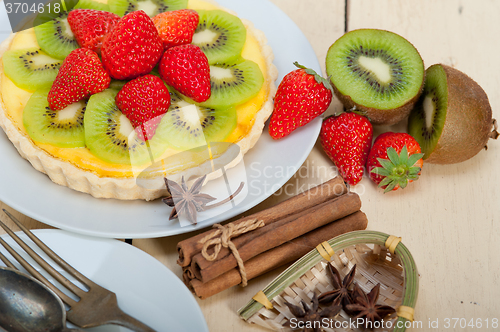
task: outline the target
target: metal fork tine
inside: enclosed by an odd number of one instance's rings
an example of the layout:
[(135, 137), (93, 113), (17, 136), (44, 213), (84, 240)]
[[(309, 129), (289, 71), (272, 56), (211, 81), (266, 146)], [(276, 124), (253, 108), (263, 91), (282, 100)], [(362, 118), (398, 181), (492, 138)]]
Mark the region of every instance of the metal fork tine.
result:
[[(80, 297), (84, 295), (85, 291), (81, 289), (70, 281), (56, 270), (41, 257), (32, 249), (1, 221), (0, 220), (0, 225), (21, 247), (26, 253), (30, 256), (45, 270), (53, 277), (68, 289)], [(48, 254), (37, 242), (32, 239), (42, 250)], [(46, 247), (39, 239), (35, 237), (36, 240), (41, 243)], [(20, 225), (19, 221), (16, 224)], [(11, 254), (13, 253), (9, 251)], [(16, 256), (16, 260), (18, 260)]]
[[(40, 281), (56, 293), (64, 302), (70, 306), (73, 306), (77, 303), (73, 299), (69, 297), (61, 291), (56, 287), (41, 274), (23, 258), (7, 243), (0, 237), (0, 244), (21, 264), (29, 273)], [(12, 268), (17, 269), (2, 253), (1, 256), (3, 256), (2, 261)], [(2, 227), (5, 226), (2, 222)]]
[(31, 239), (37, 246), (41, 249), (55, 262), (71, 275), (84, 284), (88, 287), (96, 284), (86, 277), (70, 265), (65, 261), (58, 255), (47, 246), (37, 237), (29, 230), (23, 225), (10, 213), (4, 209), (2, 209), (5, 214)]

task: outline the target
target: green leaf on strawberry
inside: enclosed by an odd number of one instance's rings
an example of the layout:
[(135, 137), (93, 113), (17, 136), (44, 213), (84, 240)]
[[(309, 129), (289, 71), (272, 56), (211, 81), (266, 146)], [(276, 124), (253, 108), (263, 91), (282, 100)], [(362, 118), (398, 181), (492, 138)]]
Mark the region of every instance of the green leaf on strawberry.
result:
[(424, 153), (416, 153), (409, 156), (407, 147), (405, 144), (399, 155), (393, 147), (387, 147), (387, 155), (389, 159), (377, 158), (378, 161), (381, 165), (381, 167), (375, 167), (370, 171), (385, 178), (379, 183), (379, 187), (385, 187), (384, 192), (386, 193), (392, 191), (399, 185), (400, 188), (404, 189), (410, 181), (407, 180), (416, 180), (418, 179), (421, 168), (414, 165), (423, 157)]
[(332, 101), (333, 90), (329, 82), (320, 76), (313, 70), (300, 65), (296, 62), (297, 69), (289, 73), (284, 77), (277, 90), (274, 101), (274, 109), (270, 120), (269, 129), (270, 136), (274, 139), (278, 140), (288, 135), (298, 128), (305, 125), (326, 111)]
[(313, 76), (318, 84), (323, 84), (323, 86), (329, 90), (333, 94), (334, 92), (330, 82), (328, 79), (326, 79), (318, 74), (312, 69), (299, 64), (298, 62), (294, 62), (295, 66), (300, 69), (304, 69), (306, 73)]
[(366, 165), (370, 178), (383, 189), (385, 193), (401, 188), (405, 188), (411, 182), (418, 179), (423, 163), (421, 148), (417, 141), (410, 135), (406, 133), (385, 132), (377, 137), (369, 153)]

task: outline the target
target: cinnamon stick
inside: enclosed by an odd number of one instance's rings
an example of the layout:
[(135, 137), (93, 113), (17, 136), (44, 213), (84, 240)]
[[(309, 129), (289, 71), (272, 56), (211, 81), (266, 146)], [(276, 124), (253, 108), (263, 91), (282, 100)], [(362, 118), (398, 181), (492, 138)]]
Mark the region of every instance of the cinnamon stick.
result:
[[(336, 177), (328, 181), (299, 194), (284, 201), (271, 208), (261, 211), (249, 216), (240, 219), (234, 222), (236, 224), (257, 218), (264, 221), (266, 225), (281, 219), (322, 203), (333, 198), (347, 193), (347, 189), (341, 177)], [(192, 257), (201, 251), (202, 247), (198, 242), (212, 230), (210, 230), (187, 239), (178, 243), (177, 247), (179, 255), (178, 264), (183, 267), (190, 265)]]
[[(361, 201), (358, 195), (354, 193), (349, 193), (325, 202), (302, 213), (299, 217), (291, 216), (248, 233), (254, 238), (241, 246), (238, 246), (237, 237), (233, 241), (243, 262), (245, 262), (258, 255), (320, 227), (360, 210), (361, 206)], [(238, 266), (235, 256), (226, 249), (227, 255), (214, 261), (209, 261), (205, 259), (201, 253), (194, 256), (192, 260), (191, 269), (197, 279), (205, 283)]]
[[(231, 239), (231, 240), (237, 248), (241, 248), (248, 243), (253, 241), (257, 238), (264, 235), (268, 232), (273, 230), (298, 218), (302, 217), (315, 211), (318, 207), (313, 207), (299, 212), (296, 214), (288, 216), (280, 220), (277, 220), (265, 226), (243, 234)], [(200, 252), (192, 257), (192, 261), (189, 266), (183, 268), (189, 268), (191, 273), (198, 273), (197, 278), (201, 280), (201, 276), (199, 271), (203, 266), (205, 267), (211, 264), (211, 262), (207, 262)], [(217, 257), (217, 261), (223, 259), (228, 256), (234, 254), (229, 249), (222, 247)], [(214, 251), (213, 246), (206, 251), (210, 256)], [(200, 261), (199, 265), (196, 263)]]
[(183, 268), (182, 279), (185, 285), (186, 284), (189, 288), (189, 284), (192, 279), (194, 279), (194, 274), (190, 273), (191, 272), (187, 269), (189, 268)]
[(189, 280), (196, 278), (192, 270), (192, 268), (193, 267), (190, 266), (182, 268), (183, 272)]
[[(347, 232), (366, 229), (368, 222), (366, 216), (363, 212), (359, 211), (348, 216), (314, 230), (298, 238), (267, 251), (245, 262), (245, 267), (247, 274), (247, 278), (250, 280), (276, 268), (297, 260), (319, 244), (330, 239)], [(208, 282), (204, 283), (197, 279), (191, 279), (187, 285), (200, 299), (205, 299), (231, 287), (235, 286), (241, 283), (241, 276), (238, 269), (235, 268)]]

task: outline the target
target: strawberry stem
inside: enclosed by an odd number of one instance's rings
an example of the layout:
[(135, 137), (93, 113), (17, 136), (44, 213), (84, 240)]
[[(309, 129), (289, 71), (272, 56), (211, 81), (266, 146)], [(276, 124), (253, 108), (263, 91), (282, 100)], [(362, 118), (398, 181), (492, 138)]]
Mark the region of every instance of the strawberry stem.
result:
[(303, 69), (307, 72), (306, 73), (313, 76), (318, 84), (323, 84), (323, 86), (329, 90), (333, 94), (334, 92), (329, 80), (326, 79), (318, 74), (312, 69), (299, 64), (296, 60), (293, 64), (299, 69)]
[(387, 157), (390, 159), (377, 158), (381, 166), (382, 167), (376, 167), (371, 170), (372, 173), (380, 175), (384, 177), (382, 181), (378, 184), (380, 188), (385, 186), (384, 193), (391, 191), (398, 185), (403, 189), (406, 187), (410, 180), (416, 180), (418, 179), (421, 168), (414, 165), (423, 157), (423, 153), (412, 154), (411, 157), (408, 153), (407, 147), (405, 144), (399, 155), (393, 147), (389, 147), (387, 150)]

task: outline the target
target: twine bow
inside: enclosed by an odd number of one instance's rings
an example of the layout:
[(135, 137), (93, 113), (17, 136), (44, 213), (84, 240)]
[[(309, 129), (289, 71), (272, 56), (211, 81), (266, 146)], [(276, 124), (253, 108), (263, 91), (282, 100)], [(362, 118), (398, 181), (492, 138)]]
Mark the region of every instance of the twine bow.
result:
[[(201, 252), (204, 258), (209, 261), (215, 261), (222, 247), (229, 248), (234, 256), (237, 262), (241, 276), (242, 281), (241, 286), (243, 287), (247, 286), (247, 277), (245, 268), (243, 262), (235, 245), (231, 240), (232, 237), (236, 237), (242, 234), (252, 231), (265, 225), (264, 221), (255, 219), (250, 219), (250, 220), (237, 224), (230, 223), (225, 226), (218, 224), (212, 226), (219, 229), (209, 234), (200, 240), (199, 243), (204, 245)], [(214, 252), (209, 255), (207, 251), (213, 245)]]

